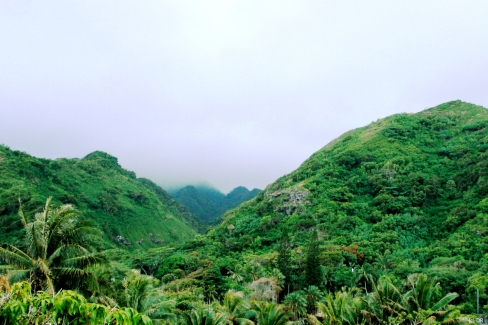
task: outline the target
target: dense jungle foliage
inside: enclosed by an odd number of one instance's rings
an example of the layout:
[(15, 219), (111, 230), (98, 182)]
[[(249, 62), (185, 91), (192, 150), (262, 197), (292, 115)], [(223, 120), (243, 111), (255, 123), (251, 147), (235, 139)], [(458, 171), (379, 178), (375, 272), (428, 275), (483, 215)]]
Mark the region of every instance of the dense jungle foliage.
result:
[(15, 151), (0, 145), (0, 242), (17, 243), (21, 238), (21, 226), (17, 214), (20, 199), (28, 212), (43, 206), (47, 197), (52, 196), (54, 203), (72, 204), (81, 211), (85, 218), (93, 222), (103, 233), (102, 239), (98, 245), (104, 248), (122, 246), (130, 249), (156, 247), (165, 244), (189, 239), (194, 235), (196, 230), (203, 230), (203, 225), (194, 216), (157, 185), (146, 179), (138, 179), (134, 173), (121, 168), (116, 158), (103, 152), (94, 152), (81, 159), (60, 159), (52, 160), (36, 158), (19, 151)]
[(242, 203), (255, 197), (260, 191), (259, 189), (254, 189), (250, 191), (246, 188), (242, 186), (235, 188), (226, 195), (219, 191), (213, 188), (205, 186), (195, 186), (189, 185), (170, 193), (175, 199), (178, 202), (187, 208), (191, 213), (199, 218), (204, 224), (212, 224), (218, 222), (225, 211), (235, 208)]
[[(479, 290), (479, 315), (488, 308), (488, 197), (487, 153), (488, 145), (488, 111), (484, 108), (456, 100), (415, 114), (398, 114), (346, 133), (314, 154), (296, 170), (270, 185), (253, 199), (226, 213), (219, 224), (203, 235), (197, 235), (183, 243), (131, 251), (120, 247), (102, 252), (96, 244), (97, 233), (90, 228), (90, 236), (74, 236), (72, 229), (85, 219), (63, 218), (65, 211), (73, 211), (73, 207), (42, 202), (43, 210), (22, 222), (13, 245), (4, 244), (0, 252), (5, 276), (0, 278), (0, 322), (24, 324), (55, 322), (72, 322), (79, 317), (89, 324), (325, 324), (466, 324), (478, 322), (476, 294)], [(50, 241), (51, 227), (64, 224), (68, 221)], [(31, 216), (21, 208), (18, 216)]]

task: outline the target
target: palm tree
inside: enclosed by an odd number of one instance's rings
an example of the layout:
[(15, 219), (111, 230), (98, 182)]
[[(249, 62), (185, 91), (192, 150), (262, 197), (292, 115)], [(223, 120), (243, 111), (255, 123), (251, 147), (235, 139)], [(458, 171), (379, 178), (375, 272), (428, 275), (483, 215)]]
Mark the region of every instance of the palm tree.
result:
[(343, 290), (335, 293), (336, 294), (327, 294), (322, 302), (317, 303), (319, 312), (324, 319), (321, 324), (315, 316), (309, 315), (309, 321), (314, 324), (339, 325), (346, 324), (350, 325), (363, 323), (361, 311), (364, 309), (364, 301), (359, 297), (355, 295), (356, 291), (355, 289), (349, 289), (347, 292), (344, 287)]
[(315, 314), (317, 310), (316, 306), (318, 301), (324, 296), (320, 290), (317, 286), (309, 286), (309, 287), (305, 289), (305, 295), (307, 302), (307, 308), (308, 312)]
[(175, 320), (175, 316), (173, 312), (176, 302), (173, 300), (165, 299), (164, 293), (159, 289), (155, 288), (158, 281), (151, 276), (141, 275), (139, 271), (131, 270), (123, 282), (125, 301), (126, 307), (132, 308), (144, 315), (146, 315), (153, 320), (154, 324), (160, 324), (165, 320)]
[(181, 314), (180, 320), (180, 324), (185, 325), (225, 325), (227, 322), (227, 318), (222, 314), (217, 313), (211, 308), (207, 306), (204, 307), (194, 308), (190, 311), (187, 311)]
[(211, 284), (207, 286), (205, 291), (206, 291), (207, 298), (208, 300), (208, 304), (210, 304), (211, 300), (217, 300), (218, 296), (218, 289), (216, 285), (212, 284)]
[(362, 313), (367, 319), (369, 323), (378, 323), (387, 322), (389, 317), (399, 317), (400, 314), (407, 313), (406, 303), (404, 298), (400, 291), (393, 283), (389, 276), (381, 276), (378, 280), (377, 284), (373, 285), (373, 292), (367, 296), (367, 303), (368, 309), (363, 310)]
[(366, 295), (368, 294), (368, 290), (367, 288), (368, 284), (371, 285), (374, 283), (374, 278), (372, 274), (366, 269), (365, 265), (362, 266), (354, 271), (355, 276), (351, 285), (352, 286), (350, 287), (355, 286), (359, 287), (361, 281), (363, 281), (364, 285), (364, 290)]
[(254, 261), (253, 261), (249, 263), (243, 268), (243, 270), (246, 274), (246, 280), (250, 280), (253, 281), (257, 280), (262, 276), (263, 272), (263, 267), (258, 262)]
[(380, 254), (378, 255), (376, 260), (373, 264), (385, 274), (389, 272), (387, 271), (392, 268), (396, 265), (391, 256), (390, 250), (386, 250), (384, 254)]
[(458, 297), (458, 293), (449, 293), (439, 300), (437, 301), (433, 299), (440, 290), (440, 284), (433, 279), (429, 279), (426, 274), (421, 274), (417, 275), (413, 275), (409, 276), (408, 281), (412, 288), (413, 289), (409, 291), (403, 296), (408, 305), (409, 313), (418, 315), (422, 314), (421, 316), (427, 319), (429, 318), (441, 321), (449, 318), (449, 315), (455, 311), (455, 309), (448, 306), (449, 303)]
[(240, 284), (243, 280), (242, 274), (241, 276), (239, 273), (231, 271), (232, 270), (229, 270), (230, 278)]
[[(91, 266), (104, 263), (107, 261), (99, 255), (88, 251), (84, 246), (87, 234), (98, 232), (80, 219), (80, 213), (70, 205), (63, 205), (57, 208), (51, 206), (51, 196), (46, 201), (43, 211), (35, 214), (33, 218), (28, 217), (20, 204), (19, 214), (25, 233), (24, 243), (25, 251), (14, 246), (7, 244), (0, 248), (0, 256), (8, 265), (8, 279), (13, 282), (29, 278), (35, 291), (45, 290), (53, 296), (56, 288), (67, 286), (75, 279), (92, 280), (92, 284), (96, 280), (88, 269)], [(79, 287), (80, 281), (70, 284)]]
[(293, 318), (294, 320), (298, 320), (299, 318), (307, 313), (307, 299), (303, 292), (299, 291), (295, 291), (287, 295), (284, 300), (283, 303), (292, 314), (293, 312)]
[(228, 324), (254, 324), (249, 318), (253, 316), (253, 313), (250, 309), (250, 304), (244, 297), (243, 292), (235, 292), (234, 290), (230, 290), (224, 295), (223, 306), (223, 314), (228, 320)]
[(283, 306), (272, 302), (267, 303), (265, 302), (255, 302), (254, 306), (257, 313), (256, 317), (257, 319), (257, 325), (281, 325), (293, 323), (287, 320), (293, 315), (289, 311), (285, 310)]

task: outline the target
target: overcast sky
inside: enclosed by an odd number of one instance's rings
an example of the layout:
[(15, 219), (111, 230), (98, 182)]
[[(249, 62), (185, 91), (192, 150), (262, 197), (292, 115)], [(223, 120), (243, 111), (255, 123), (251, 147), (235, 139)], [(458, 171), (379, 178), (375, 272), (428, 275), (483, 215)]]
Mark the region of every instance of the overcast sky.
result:
[(488, 1), (253, 1), (247, 0), (207, 1), (33, 1), (5, 0), (0, 3), (0, 143), (39, 157), (82, 157), (95, 150), (105, 151), (117, 157), (122, 166), (167, 187), (207, 181), (225, 193), (238, 185), (261, 188), (295, 169), (314, 152), (347, 130), (365, 125), (377, 119), (399, 112), (416, 112), (447, 101), (459, 99), (488, 107)]

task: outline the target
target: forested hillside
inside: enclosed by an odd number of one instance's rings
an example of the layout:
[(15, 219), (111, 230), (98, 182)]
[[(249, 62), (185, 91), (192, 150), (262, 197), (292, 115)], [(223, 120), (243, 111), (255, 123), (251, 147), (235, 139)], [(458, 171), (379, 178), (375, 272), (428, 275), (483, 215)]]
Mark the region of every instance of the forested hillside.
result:
[(47, 197), (52, 196), (54, 203), (73, 204), (82, 214), (87, 219), (103, 232), (102, 247), (111, 246), (127, 247), (131, 249), (140, 248), (157, 247), (165, 244), (182, 241), (190, 238), (195, 234), (195, 230), (201, 229), (201, 223), (190, 213), (162, 189), (148, 180), (136, 178), (135, 173), (123, 169), (118, 163), (116, 158), (103, 152), (94, 152), (81, 159), (60, 159), (52, 160), (36, 158), (22, 152), (12, 150), (5, 146), (0, 146), (0, 241), (15, 243), (19, 238), (20, 221), (17, 215), (20, 199), (28, 212), (42, 207)]
[(261, 191), (258, 189), (254, 189), (250, 191), (247, 188), (240, 186), (234, 189), (226, 195), (219, 191), (213, 188), (205, 186), (192, 186), (190, 185), (176, 191), (172, 194), (176, 200), (187, 208), (190, 212), (196, 216), (203, 222), (207, 224), (216, 223), (223, 214), (226, 211), (236, 207), (240, 204), (253, 198)]
[[(114, 158), (98, 151), (80, 160), (41, 160), (2, 146), (0, 155), (2, 239), (15, 242), (18, 247), (3, 244), (0, 249), (5, 275), (0, 275), (0, 320), (6, 323), (77, 320), (83, 323), (158, 324), (325, 324), (411, 325), (420, 324), (472, 324), (488, 309), (488, 109), (456, 100), (415, 114), (397, 114), (345, 133), (314, 154), (296, 170), (271, 184), (254, 198), (225, 213), (221, 222), (203, 235), (197, 235), (174, 214), (184, 210), (175, 203), (162, 205), (168, 194), (148, 180), (138, 180), (133, 173), (123, 170)], [(58, 203), (73, 203), (106, 232), (104, 241), (113, 241), (114, 236), (121, 233), (132, 241), (146, 231), (150, 243), (132, 244), (145, 250), (114, 249), (102, 252), (92, 248), (94, 236), (71, 206), (56, 206), (47, 201), (42, 212), (32, 217), (18, 209), (17, 196), (22, 197), (26, 209), (39, 209), (48, 194), (54, 196)], [(157, 247), (158, 234), (176, 245)], [(479, 290), (479, 314), (476, 295)]]
[[(274, 277), (278, 284), (288, 292), (303, 290), (312, 284), (328, 292), (340, 291), (342, 287), (359, 287), (364, 294), (368, 293), (381, 275), (386, 275), (401, 288), (408, 289), (407, 275), (423, 273), (441, 283), (442, 289), (438, 295), (456, 291), (460, 296), (454, 302), (462, 305), (465, 312), (475, 312), (475, 288), (481, 289), (481, 306), (487, 304), (488, 268), (487, 250), (488, 218), (488, 109), (459, 101), (454, 101), (414, 114), (397, 114), (348, 132), (336, 139), (314, 154), (296, 170), (272, 183), (255, 198), (226, 213), (221, 223), (204, 236), (198, 236), (186, 244), (178, 254), (182, 260), (204, 259), (206, 264), (217, 265), (222, 274), (230, 276), (224, 291), (229, 288), (241, 288), (256, 279)], [(189, 275), (197, 270), (186, 262), (177, 267)]]

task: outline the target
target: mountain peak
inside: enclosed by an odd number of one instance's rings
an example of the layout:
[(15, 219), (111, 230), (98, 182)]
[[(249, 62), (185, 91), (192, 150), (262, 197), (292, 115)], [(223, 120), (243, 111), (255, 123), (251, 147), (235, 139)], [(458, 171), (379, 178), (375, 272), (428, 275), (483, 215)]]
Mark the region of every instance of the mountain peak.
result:
[(81, 159), (87, 161), (88, 160), (95, 161), (104, 167), (110, 167), (121, 168), (121, 167), (118, 162), (118, 158), (115, 157), (105, 152), (101, 151), (95, 151), (91, 153), (90, 153), (83, 158)]

